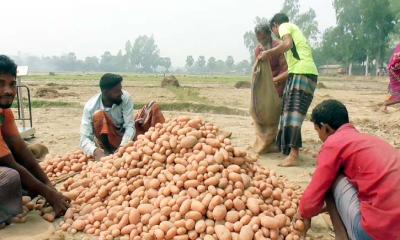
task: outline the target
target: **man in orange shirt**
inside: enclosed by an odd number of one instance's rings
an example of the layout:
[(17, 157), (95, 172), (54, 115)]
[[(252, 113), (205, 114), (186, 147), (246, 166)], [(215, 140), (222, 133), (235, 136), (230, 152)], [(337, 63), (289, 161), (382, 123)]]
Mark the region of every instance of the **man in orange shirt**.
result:
[(14, 216), (20, 213), (22, 209), (21, 196), (22, 187), (32, 195), (41, 195), (53, 206), (56, 216), (62, 215), (69, 206), (68, 201), (61, 193), (56, 190), (40, 167), (32, 154), (21, 137), (16, 126), (13, 114), (10, 108), (16, 95), (16, 74), (17, 66), (11, 59), (4, 55), (0, 55), (0, 227), (6, 223)]

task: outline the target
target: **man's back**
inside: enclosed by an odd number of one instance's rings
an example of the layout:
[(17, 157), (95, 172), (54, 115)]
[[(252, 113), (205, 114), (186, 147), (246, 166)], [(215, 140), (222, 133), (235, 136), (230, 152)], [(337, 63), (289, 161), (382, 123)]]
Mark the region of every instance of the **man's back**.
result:
[[(329, 159), (336, 158), (335, 162), (340, 166), (344, 174), (358, 191), (358, 195), (360, 202), (360, 208), (362, 216), (362, 223), (367, 232), (375, 237), (387, 234), (388, 239), (394, 239), (390, 237), (398, 237), (389, 234), (395, 233), (400, 234), (400, 152), (388, 143), (376, 137), (358, 132), (358, 131), (348, 123), (337, 130), (337, 132), (328, 138), (323, 147), (317, 164), (327, 160), (323, 157), (329, 155)], [(385, 229), (391, 229), (390, 233), (381, 233)]]
[(286, 53), (286, 60), (288, 65), (288, 69), (289, 73), (298, 74), (311, 74), (318, 75), (318, 71), (313, 59), (312, 53), (312, 49), (304, 35), (297, 25), (290, 23), (284, 23), (279, 26), (279, 35), (282, 37), (288, 34), (292, 37), (293, 42), (293, 46), (291, 50)]

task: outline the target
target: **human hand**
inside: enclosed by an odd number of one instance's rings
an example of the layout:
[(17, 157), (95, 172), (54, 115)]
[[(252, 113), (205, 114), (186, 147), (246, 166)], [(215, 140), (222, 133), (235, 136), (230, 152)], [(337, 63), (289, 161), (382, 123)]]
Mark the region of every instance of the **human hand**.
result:
[(70, 200), (62, 194), (55, 189), (50, 187), (49, 186), (45, 194), (47, 196), (44, 196), (53, 208), (54, 209), (55, 217), (58, 217), (63, 215), (70, 206), (69, 201), (70, 203)]
[(103, 149), (99, 148), (96, 148), (94, 152), (94, 157), (95, 161), (99, 161), (102, 157), (105, 157), (105, 153)]
[(305, 236), (307, 232), (311, 226), (311, 219), (303, 218), (300, 213), (299, 210), (293, 217), (292, 222), (294, 229), (304, 236)]
[(273, 83), (276, 85), (280, 85), (281, 84), (281, 80), (277, 79), (279, 78), (274, 77), (273, 79)]
[(272, 52), (269, 50), (264, 50), (266, 51), (262, 51), (258, 56), (258, 60), (270, 60), (272, 55)]

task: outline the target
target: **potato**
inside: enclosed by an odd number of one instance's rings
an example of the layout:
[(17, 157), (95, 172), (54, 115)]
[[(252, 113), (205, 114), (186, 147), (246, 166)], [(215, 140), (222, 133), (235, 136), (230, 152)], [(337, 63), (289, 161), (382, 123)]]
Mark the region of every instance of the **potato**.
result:
[(191, 205), (190, 209), (194, 211), (201, 212), (199, 213), (204, 214), (206, 213), (206, 209), (204, 205), (199, 201), (194, 199), (194, 200), (191, 201)]
[(185, 214), (185, 219), (191, 219), (195, 221), (196, 221), (200, 220), (203, 216), (200, 212), (194, 211), (189, 211), (189, 212)]
[(204, 183), (207, 186), (211, 186), (209, 185), (216, 186), (219, 184), (219, 178), (216, 176), (212, 176), (214, 177), (211, 177), (205, 180)]
[(216, 220), (214, 221), (221, 221), (225, 219), (227, 212), (225, 205), (221, 204), (221, 205), (216, 206), (213, 210), (212, 214), (214, 219)]
[(204, 233), (205, 232), (207, 227), (204, 220), (200, 220), (196, 222), (195, 225), (195, 231), (200, 234)]
[(143, 204), (139, 205), (137, 209), (141, 215), (148, 214), (146, 213), (151, 213), (154, 208), (155, 207), (151, 204)]
[(239, 239), (242, 240), (252, 240), (254, 235), (254, 233), (251, 226), (247, 225), (243, 226), (240, 230)]
[(211, 235), (205, 235), (204, 238), (204, 240), (217, 240)]
[(257, 199), (253, 198), (248, 198), (246, 204), (247, 208), (255, 215), (258, 215), (260, 211), (259, 203)]
[(105, 210), (102, 210), (94, 212), (93, 217), (95, 221), (102, 221), (105, 217), (107, 215), (107, 211)]
[(218, 240), (231, 240), (232, 238), (231, 232), (223, 225), (216, 225), (214, 229), (215, 229), (215, 232), (217, 236)]
[(264, 227), (271, 229), (275, 229), (279, 227), (279, 223), (278, 220), (273, 217), (267, 216), (261, 216), (260, 219), (261, 221), (261, 225)]
[(85, 222), (82, 220), (77, 220), (73, 222), (72, 227), (75, 229), (79, 231), (83, 230), (85, 226)]
[(218, 196), (215, 196), (212, 198), (208, 207), (208, 209), (212, 211), (216, 206), (223, 203), (223, 199), (222, 197), (217, 195)]
[(229, 211), (228, 211), (226, 215), (226, 219), (224, 219), (228, 222), (234, 223), (238, 221), (240, 218), (239, 213), (237, 211), (233, 210)]
[(200, 183), (196, 180), (187, 180), (186, 182), (185, 180), (184, 187), (187, 189), (192, 187), (193, 188), (198, 186), (199, 184)]
[(301, 232), (303, 232), (305, 229), (305, 225), (303, 221), (301, 220), (296, 220), (294, 227), (295, 229)]
[(51, 222), (53, 222), (55, 218), (55, 217), (54, 213), (46, 213), (42, 216), (46, 221)]
[(31, 197), (29, 196), (22, 196), (22, 204), (26, 205), (27, 204), (31, 201)]
[(180, 143), (183, 148), (192, 148), (197, 142), (197, 138), (193, 136), (186, 136), (188, 137), (184, 137), (181, 141), (181, 143)]

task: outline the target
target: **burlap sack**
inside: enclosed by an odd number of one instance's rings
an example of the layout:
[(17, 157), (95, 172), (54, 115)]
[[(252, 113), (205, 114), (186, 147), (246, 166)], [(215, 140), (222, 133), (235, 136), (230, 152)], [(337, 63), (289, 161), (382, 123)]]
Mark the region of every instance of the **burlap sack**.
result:
[(270, 151), (272, 146), (274, 146), (276, 136), (278, 128), (280, 113), (281, 111), (282, 101), (279, 97), (275, 89), (272, 79), (272, 74), (269, 61), (258, 61), (254, 64), (251, 91), (251, 95), (250, 114), (254, 121), (256, 137), (253, 147), (256, 152), (261, 153), (265, 153)]

